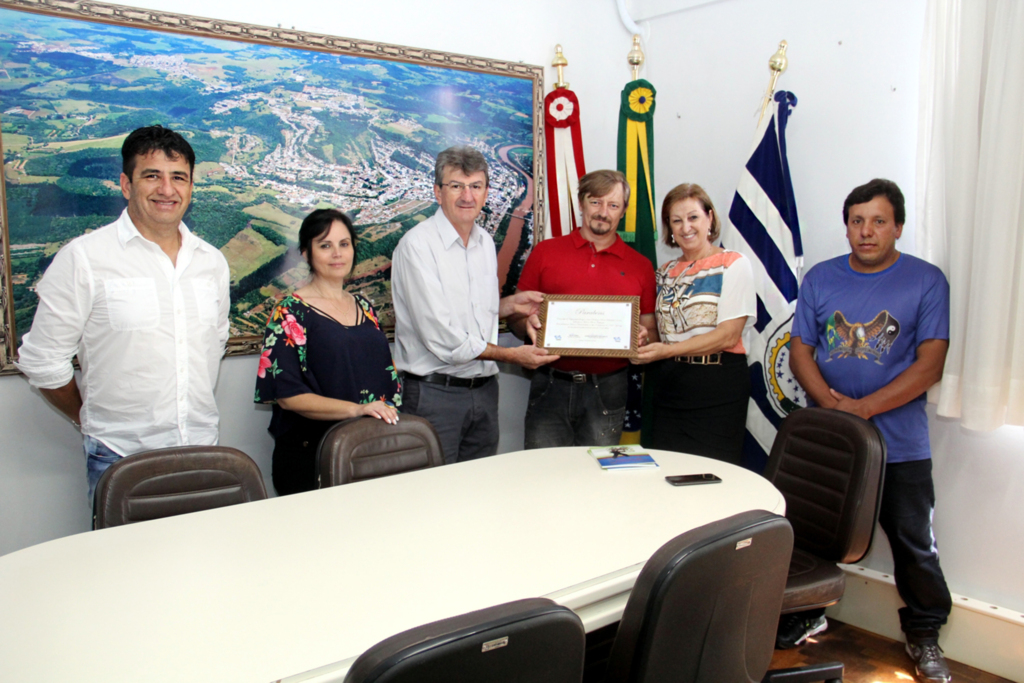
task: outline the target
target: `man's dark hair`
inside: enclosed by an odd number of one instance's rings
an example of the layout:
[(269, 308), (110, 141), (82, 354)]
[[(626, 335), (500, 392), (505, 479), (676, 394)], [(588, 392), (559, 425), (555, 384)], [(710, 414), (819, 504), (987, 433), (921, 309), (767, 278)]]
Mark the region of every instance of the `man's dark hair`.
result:
[(357, 248), (357, 237), (352, 221), (343, 211), (333, 209), (318, 209), (309, 214), (302, 222), (298, 235), (300, 253), (304, 253), (312, 271), (312, 263), (311, 248), (313, 241), (326, 235), (336, 221), (345, 225), (349, 233), (354, 253), (352, 267), (356, 264), (358, 255)]
[(132, 180), (137, 158), (158, 150), (162, 151), (168, 158), (184, 157), (188, 162), (191, 176), (194, 170), (195, 162), (195, 154), (191, 146), (185, 138), (178, 133), (159, 125), (138, 128), (128, 135), (121, 148), (122, 161), (122, 172)]
[(848, 225), (849, 208), (855, 205), (869, 202), (878, 196), (884, 196), (893, 207), (895, 223), (902, 226), (905, 222), (905, 200), (900, 188), (891, 180), (876, 178), (863, 185), (856, 187), (846, 198), (843, 208), (843, 224)]

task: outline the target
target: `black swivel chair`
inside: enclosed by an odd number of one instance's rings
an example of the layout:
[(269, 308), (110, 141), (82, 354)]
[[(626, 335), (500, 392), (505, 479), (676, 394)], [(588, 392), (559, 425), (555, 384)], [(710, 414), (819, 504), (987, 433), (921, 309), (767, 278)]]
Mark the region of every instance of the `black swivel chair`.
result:
[(317, 460), (319, 487), (323, 488), (415, 470), (444, 465), (443, 452), (438, 435), (430, 423), (421, 417), (402, 414), (397, 425), (392, 425), (371, 417), (360, 417), (340, 422), (329, 429), (319, 443)]
[(582, 677), (585, 634), (582, 622), (572, 611), (546, 599), (536, 598), (512, 602), (435, 622), (403, 632), (378, 643), (357, 658), (344, 679), (347, 683), (578, 683)]
[(217, 446), (188, 446), (160, 449), (136, 454), (122, 459), (110, 466), (99, 479), (94, 496), (93, 529), (99, 529), (166, 517), (263, 499), (267, 497), (262, 475), (257, 465), (247, 455), (236, 449)]
[(875, 425), (852, 414), (819, 408), (806, 408), (791, 413), (782, 423), (776, 436), (764, 475), (783, 495), (786, 501), (786, 517), (793, 527), (795, 542), (781, 613), (786, 614), (824, 607), (837, 603), (845, 591), (845, 574), (835, 563), (855, 563), (867, 554), (871, 544), (880, 506), (886, 455), (885, 441)]
[(750, 683), (764, 681), (795, 683), (843, 680), (841, 663), (768, 672), (774, 649), (776, 628), (793, 544), (793, 530), (786, 519), (764, 511), (748, 511), (685, 533), (664, 544), (645, 564), (631, 592), (612, 647), (606, 680), (610, 683)]

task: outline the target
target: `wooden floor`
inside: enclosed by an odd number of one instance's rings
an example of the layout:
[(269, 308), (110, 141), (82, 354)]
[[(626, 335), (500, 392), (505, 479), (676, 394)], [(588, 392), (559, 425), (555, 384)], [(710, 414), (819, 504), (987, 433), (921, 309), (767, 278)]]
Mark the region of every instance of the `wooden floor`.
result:
[[(905, 652), (904, 643), (893, 641), (878, 635), (829, 619), (829, 628), (800, 647), (789, 650), (776, 650), (772, 663), (771, 669), (794, 667), (809, 664), (839, 661), (844, 664), (844, 683), (908, 683), (915, 680), (913, 664)], [(950, 666), (953, 683), (1013, 683), (1008, 680), (947, 659)]]

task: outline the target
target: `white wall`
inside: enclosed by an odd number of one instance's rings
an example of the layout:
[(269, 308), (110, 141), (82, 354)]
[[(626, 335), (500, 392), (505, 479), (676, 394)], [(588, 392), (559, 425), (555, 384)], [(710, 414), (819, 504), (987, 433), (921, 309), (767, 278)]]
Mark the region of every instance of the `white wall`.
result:
[[(925, 0), (845, 2), (816, 2), (812, 0), (727, 0), (661, 16), (649, 22), (646, 77), (659, 88), (656, 121), (656, 184), (661, 197), (678, 182), (695, 182), (704, 186), (722, 213), (728, 213), (741, 168), (747, 158), (769, 77), (768, 60), (783, 39), (788, 40), (789, 69), (780, 77), (777, 88), (792, 91), (799, 99), (788, 124), (788, 151), (808, 266), (847, 250), (841, 215), (843, 199), (853, 187), (878, 176), (895, 180), (908, 196), (908, 223), (899, 246), (912, 253), (914, 240), (914, 191), (919, 50), (924, 18)], [(671, 0), (648, 1), (663, 12)], [(637, 16), (644, 16), (644, 2), (637, 2)]]
[[(633, 2), (634, 17), (657, 8), (645, 49), (648, 61), (641, 74), (659, 89), (656, 122), (656, 186), (659, 200), (676, 182), (700, 182), (726, 212), (749, 147), (768, 74), (767, 60), (783, 37), (789, 41), (790, 68), (778, 85), (795, 92), (800, 100), (789, 125), (789, 154), (809, 265), (846, 250), (841, 217), (842, 200), (852, 187), (878, 175), (896, 180), (907, 194), (908, 222), (900, 247), (913, 254), (915, 161), (918, 65), (925, 0), (820, 2), (816, 0), (724, 0), (672, 13), (672, 8), (692, 4), (684, 0)], [(613, 0), (527, 0), (471, 6), (463, 2), (400, 0), (325, 5), (304, 0), (287, 5), (246, 3), (235, 0), (147, 0), (136, 5), (176, 12), (374, 40), (549, 65), (556, 42), (562, 44), (570, 64), (566, 77), (581, 100), (583, 134), (588, 168), (614, 167), (619, 91), (629, 77), (625, 59), (631, 40), (619, 23)], [(1019, 579), (1024, 560), (1024, 517), (1017, 512), (1024, 488), (1024, 431), (1008, 427), (991, 434), (967, 433), (954, 422), (932, 418), (932, 434), (938, 502), (935, 526), (952, 590), (1014, 609), (1024, 609), (1024, 588)], [(1, 377), (0, 382), (0, 554), (88, 528), (81, 449), (73, 430), (31, 393), (22, 377)], [(270, 414), (251, 404), (255, 358), (225, 359), (218, 388), (223, 443), (248, 451), (268, 474), (271, 443), (265, 431)], [(526, 382), (518, 375), (502, 373), (502, 451), (521, 448)], [(886, 572), (889, 561), (883, 539), (866, 563)]]

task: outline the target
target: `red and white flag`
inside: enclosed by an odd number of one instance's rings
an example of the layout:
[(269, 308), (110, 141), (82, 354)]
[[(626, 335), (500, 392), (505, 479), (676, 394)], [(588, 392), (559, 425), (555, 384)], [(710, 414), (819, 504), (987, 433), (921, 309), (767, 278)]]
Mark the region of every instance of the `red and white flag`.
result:
[(575, 94), (566, 88), (557, 88), (545, 97), (545, 133), (547, 156), (547, 173), (551, 219), (545, 232), (545, 238), (567, 234), (579, 225), (578, 179), (586, 174), (581, 137), (578, 100)]

